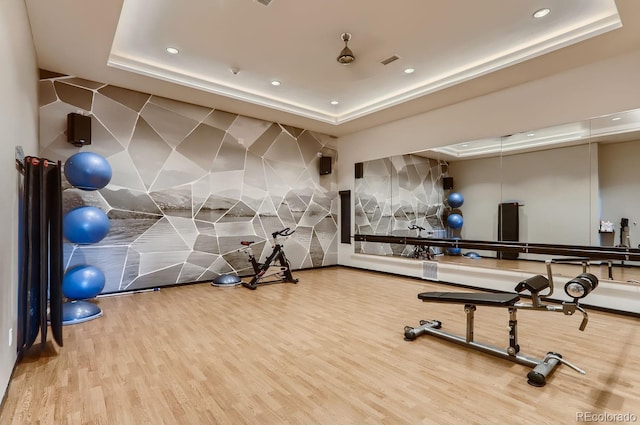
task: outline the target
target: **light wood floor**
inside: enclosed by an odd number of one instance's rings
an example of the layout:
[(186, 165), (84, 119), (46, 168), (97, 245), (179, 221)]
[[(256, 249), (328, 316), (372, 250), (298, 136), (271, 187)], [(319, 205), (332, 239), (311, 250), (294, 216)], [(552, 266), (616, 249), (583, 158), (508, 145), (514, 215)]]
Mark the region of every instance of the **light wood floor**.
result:
[[(404, 325), (417, 326), (420, 319), (440, 319), (445, 330), (464, 334), (465, 320), (461, 305), (421, 303), (415, 295), (426, 290), (442, 290), (443, 286), (418, 280), (339, 267), (295, 272), (301, 283), (263, 286), (252, 292), (242, 287), (220, 288), (202, 284), (163, 289), (155, 292), (99, 299), (105, 317), (64, 328), (65, 348), (57, 348), (50, 342), (45, 352), (30, 355), (17, 365), (0, 416), (1, 425), (54, 424), (162, 425), (217, 424), (358, 424), (575, 424), (578, 412), (633, 414), (640, 418), (640, 319), (592, 311), (586, 332), (578, 331), (580, 318), (547, 312), (519, 312), (521, 354), (539, 358), (554, 350), (587, 371), (584, 377), (561, 365), (541, 389), (526, 384), (527, 367), (474, 351), (426, 335), (412, 342), (403, 341)], [(507, 346), (507, 311), (499, 308), (479, 307), (476, 313), (476, 339), (501, 347)]]

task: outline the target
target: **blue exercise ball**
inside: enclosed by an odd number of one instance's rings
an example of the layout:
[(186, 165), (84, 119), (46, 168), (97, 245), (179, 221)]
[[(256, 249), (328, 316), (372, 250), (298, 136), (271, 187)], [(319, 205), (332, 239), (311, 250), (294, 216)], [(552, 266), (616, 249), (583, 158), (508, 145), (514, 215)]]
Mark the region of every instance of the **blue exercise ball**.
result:
[(462, 227), (463, 223), (463, 219), (462, 215), (455, 213), (454, 214), (450, 214), (447, 219), (447, 225), (452, 229), (458, 229)]
[(458, 208), (463, 205), (464, 201), (464, 200), (463, 196), (459, 193), (458, 192), (454, 192), (448, 195), (448, 202), (451, 207), (454, 208)]
[(109, 183), (112, 177), (112, 170), (108, 161), (100, 155), (92, 152), (80, 152), (73, 155), (66, 160), (64, 166), (64, 172), (65, 176), (71, 185), (80, 189), (89, 191), (101, 189)]
[(91, 206), (82, 206), (74, 209), (65, 214), (63, 221), (63, 230), (64, 236), (68, 241), (78, 244), (90, 244), (99, 242), (106, 236), (110, 228), (110, 223), (108, 217), (101, 209)]
[(89, 265), (78, 265), (67, 270), (64, 275), (62, 287), (63, 293), (67, 298), (76, 300), (92, 298), (98, 295), (104, 289), (105, 283), (105, 275), (99, 268)]

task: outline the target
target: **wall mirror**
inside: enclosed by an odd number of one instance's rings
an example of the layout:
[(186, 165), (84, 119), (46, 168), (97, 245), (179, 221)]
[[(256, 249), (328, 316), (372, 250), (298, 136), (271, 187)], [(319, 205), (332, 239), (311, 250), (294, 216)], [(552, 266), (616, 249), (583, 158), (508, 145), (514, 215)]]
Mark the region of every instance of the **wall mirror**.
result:
[[(492, 241), (503, 240), (499, 235), (499, 204), (517, 203), (519, 242), (570, 245), (639, 247), (640, 241), (640, 168), (635, 163), (640, 157), (640, 108), (542, 129), (535, 129), (516, 134), (455, 144), (363, 163), (363, 175), (355, 181), (355, 233), (400, 236), (414, 236), (418, 233), (407, 228), (413, 223), (427, 229), (422, 236), (449, 237), (455, 236), (463, 239)], [(453, 191), (463, 194), (464, 202), (459, 211), (463, 218), (462, 226), (453, 232), (441, 218), (443, 210), (451, 211), (446, 198)], [(384, 255), (406, 255), (408, 247), (365, 242), (355, 244), (356, 252)], [(522, 259), (540, 259), (538, 254), (520, 254)], [(445, 182), (452, 182), (452, 188), (447, 188)]]

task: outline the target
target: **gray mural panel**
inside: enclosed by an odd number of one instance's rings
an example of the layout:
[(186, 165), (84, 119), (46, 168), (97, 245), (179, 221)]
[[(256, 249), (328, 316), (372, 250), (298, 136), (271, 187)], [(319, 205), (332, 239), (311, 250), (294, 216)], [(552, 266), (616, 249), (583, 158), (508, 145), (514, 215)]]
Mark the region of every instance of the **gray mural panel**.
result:
[(185, 263), (182, 267), (178, 278), (177, 283), (186, 283), (201, 281), (201, 277), (207, 270), (204, 268), (187, 263)]
[(226, 131), (235, 120), (238, 116), (238, 115), (219, 110), (213, 110), (208, 116), (204, 118), (203, 123), (209, 125), (218, 129)]
[(172, 151), (171, 147), (164, 142), (160, 136), (141, 118), (139, 118), (128, 150), (131, 157), (146, 187), (149, 188), (163, 167), (166, 160)]
[(187, 217), (191, 219), (192, 215), (191, 204), (192, 206), (191, 191), (191, 186), (180, 186), (169, 189), (150, 192), (149, 195), (160, 209), (164, 215), (170, 216)]
[(189, 118), (197, 122), (200, 122), (212, 112), (211, 108), (195, 105), (157, 96), (152, 96), (149, 100), (149, 102), (162, 107), (165, 109), (172, 111), (181, 116)]
[(141, 253), (175, 251), (182, 251), (190, 249), (185, 242), (176, 231), (166, 218), (162, 218), (137, 239), (131, 246)]
[(38, 86), (39, 100), (39, 107), (41, 107), (57, 101), (57, 95), (52, 81), (45, 80), (40, 81)]
[(271, 146), (275, 140), (280, 134), (282, 130), (277, 124), (273, 123), (258, 137), (254, 143), (244, 145), (249, 146), (250, 151), (255, 154), (262, 157)]
[(227, 130), (228, 134), (237, 140), (242, 140), (243, 146), (250, 146), (270, 127), (272, 123), (265, 121), (245, 116), (239, 115), (238, 116)]
[[(138, 114), (124, 105), (100, 94), (96, 94), (94, 104), (93, 112), (97, 120), (126, 148), (129, 144), (138, 118)], [(94, 129), (92, 125), (92, 133)]]
[(92, 109), (93, 95), (93, 91), (83, 88), (68, 84), (62, 80), (54, 81), (54, 86), (58, 96), (63, 102), (84, 110), (89, 111)]
[(127, 286), (121, 289), (126, 290), (135, 290), (153, 287), (170, 285), (178, 282), (178, 278), (182, 269), (182, 265), (176, 265), (165, 269), (144, 275), (139, 275)]
[(205, 170), (210, 171), (212, 167), (215, 158), (221, 145), (225, 135), (224, 131), (218, 129), (207, 125), (201, 124), (178, 145), (176, 150), (191, 160)]
[[(40, 114), (41, 153), (50, 159), (63, 161), (79, 151), (95, 152), (109, 160), (113, 173), (111, 182), (100, 191), (86, 192), (73, 188), (65, 181), (65, 210), (82, 205), (94, 205), (106, 212), (110, 220), (110, 231), (103, 240), (90, 246), (76, 246), (65, 241), (64, 252), (66, 264), (88, 260), (99, 266), (103, 264), (110, 270), (106, 293), (211, 279), (223, 273), (234, 273), (249, 277), (253, 272), (240, 241), (255, 240), (254, 251), (262, 259), (271, 252), (271, 233), (289, 227), (297, 231), (284, 241), (293, 268), (329, 265), (337, 261), (337, 180), (335, 175), (319, 176), (317, 156), (321, 154), (336, 158), (335, 139), (303, 129), (247, 117), (116, 87), (47, 72), (47, 81), (41, 81)], [(80, 108), (92, 116), (93, 144), (78, 149), (66, 141), (66, 115)]]
[(200, 234), (196, 238), (193, 247), (194, 252), (200, 253), (217, 254), (220, 252), (218, 245), (218, 237), (214, 236)]
[(214, 172), (244, 170), (245, 164), (246, 149), (234, 138), (227, 133), (224, 138), (218, 154), (215, 159), (211, 170)]
[(108, 85), (99, 89), (98, 92), (102, 95), (107, 97), (119, 103), (136, 112), (140, 111), (150, 98), (151, 95), (115, 86)]
[(176, 147), (198, 126), (199, 122), (166, 109), (151, 103), (147, 103), (139, 114), (171, 147)]

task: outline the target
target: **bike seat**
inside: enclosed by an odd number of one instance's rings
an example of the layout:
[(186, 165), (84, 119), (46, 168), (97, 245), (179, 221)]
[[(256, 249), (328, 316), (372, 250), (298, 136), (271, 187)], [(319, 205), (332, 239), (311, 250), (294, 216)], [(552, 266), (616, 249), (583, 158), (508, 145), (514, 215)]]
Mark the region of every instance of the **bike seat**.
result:
[(253, 241), (240, 241), (241, 245), (245, 246), (249, 246), (255, 242)]

